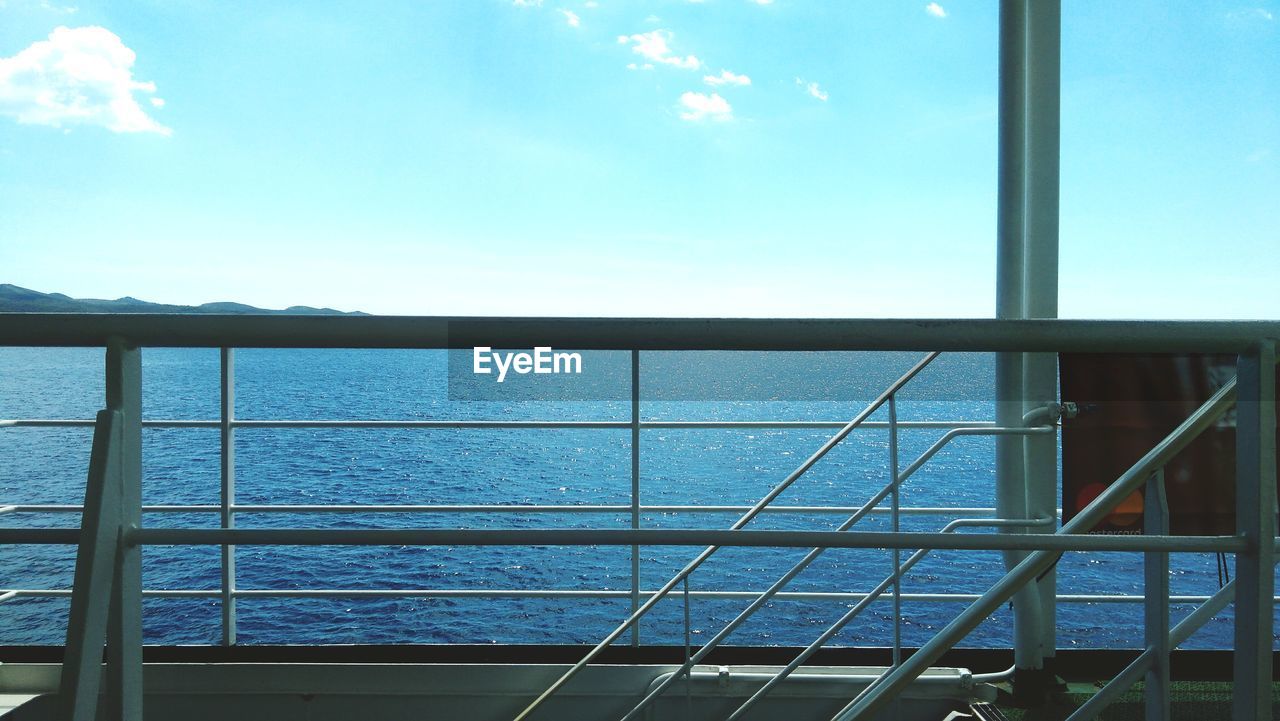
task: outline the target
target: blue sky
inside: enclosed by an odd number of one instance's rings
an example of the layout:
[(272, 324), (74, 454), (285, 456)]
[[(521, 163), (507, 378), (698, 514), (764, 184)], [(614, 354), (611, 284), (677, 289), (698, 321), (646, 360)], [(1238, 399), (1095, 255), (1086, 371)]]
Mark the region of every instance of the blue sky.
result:
[[(267, 307), (304, 304), (398, 314), (895, 317), (984, 317), (994, 313), (996, 2), (658, 1), (460, 0), (389, 4), (154, 2), (137, 4), (0, 0), (0, 281), (84, 297), (132, 296), (175, 304), (231, 299)], [(1064, 2), (1061, 315), (1087, 318), (1279, 318), (1280, 312), (1280, 6), (1275, 2)]]

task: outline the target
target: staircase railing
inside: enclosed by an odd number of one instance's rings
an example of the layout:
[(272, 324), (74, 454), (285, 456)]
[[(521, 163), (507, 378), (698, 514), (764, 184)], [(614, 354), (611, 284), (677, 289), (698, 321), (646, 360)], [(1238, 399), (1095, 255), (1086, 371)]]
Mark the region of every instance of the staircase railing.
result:
[[(904, 386), (941, 354), (936, 351), (929, 353), (891, 384), (859, 413), (736, 521), (728, 530), (737, 532), (757, 516), (783, 492), (885, 404)], [(718, 550), (721, 546), (711, 545), (706, 548), (667, 581), (664, 585), (621, 624), (608, 634), (581, 659), (568, 669), (516, 716), (514, 721), (521, 721), (533, 713), (656, 605)], [(853, 522), (862, 517), (869, 507), (865, 506), (853, 517)], [(890, 488), (882, 490), (879, 499), (883, 499), (896, 484), (890, 484)], [(852, 522), (839, 530), (844, 531)], [(879, 504), (877, 499), (871, 506)]]
[[(1238, 513), (1243, 534), (1250, 544), (1245, 553), (1258, 556), (1267, 566), (1260, 572), (1257, 564), (1238, 565), (1237, 584), (1244, 577), (1254, 591), (1265, 581), (1268, 601), (1274, 581), (1274, 490), (1275, 436), (1274, 351), (1268, 343), (1257, 357), (1242, 356), (1237, 378), (1233, 378), (1057, 532), (1057, 537), (1085, 534), (1144, 483), (1152, 484), (1156, 500), (1163, 496), (1163, 469), (1166, 463), (1236, 404), (1238, 377), (1248, 376), (1249, 404), (1242, 404), (1238, 424), (1240, 485), (1250, 484), (1252, 488), (1237, 488), (1244, 509), (1261, 497), (1266, 508), (1249, 513)], [(832, 721), (850, 721), (871, 717), (1027, 583), (1054, 564), (1062, 551), (1045, 549), (1034, 551), (902, 664), (888, 669), (833, 717)], [(1173, 644), (1166, 630), (1154, 637), (1148, 606), (1148, 646), (1141, 656), (1117, 680), (1117, 687), (1154, 667), (1163, 668), (1167, 678), (1168, 653)], [(1167, 568), (1165, 564), (1163, 596), (1158, 589), (1147, 588), (1148, 600), (1162, 605), (1167, 629)], [(1158, 695), (1167, 706), (1167, 684), (1155, 683), (1148, 689), (1149, 699)], [(1148, 549), (1148, 564), (1154, 556), (1164, 556), (1167, 565), (1167, 550)], [(1146, 540), (1159, 547), (1168, 535), (1154, 534)], [(1098, 708), (1116, 695), (1114, 689), (1093, 706)], [(1207, 610), (1193, 615), (1199, 623), (1212, 616)], [(1178, 633), (1188, 635), (1195, 629), (1183, 622)], [(1161, 514), (1148, 508), (1148, 518), (1160, 522)], [(1224, 603), (1225, 588), (1209, 604)], [(1240, 689), (1250, 696), (1258, 696), (1258, 688)], [(1147, 574), (1149, 580), (1160, 577), (1159, 570)], [(1264, 468), (1269, 450), (1270, 478)], [(1237, 719), (1254, 718), (1237, 710)], [(1252, 404), (1252, 417), (1243, 408)]]

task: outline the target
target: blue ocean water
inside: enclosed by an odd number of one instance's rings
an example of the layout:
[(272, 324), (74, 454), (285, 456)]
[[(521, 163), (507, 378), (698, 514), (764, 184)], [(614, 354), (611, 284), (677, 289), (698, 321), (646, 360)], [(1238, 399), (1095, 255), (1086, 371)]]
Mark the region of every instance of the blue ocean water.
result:
[[(626, 504), (630, 493), (630, 431), (625, 429), (240, 429), (236, 434), (237, 503), (250, 504)], [(520, 402), (459, 400), (452, 390), (444, 351), (242, 349), (236, 353), (236, 416), (241, 419), (338, 420), (367, 419), (630, 420), (624, 392), (586, 401)], [(237, 602), (239, 643), (592, 643), (627, 616), (627, 598), (375, 598), (351, 596), (332, 598), (244, 597)], [(606, 547), (242, 547), (236, 550), (238, 589), (553, 589), (626, 591), (630, 588), (630, 549)], [(644, 420), (849, 420), (883, 387), (919, 359), (915, 354), (643, 354), (641, 382)], [(824, 443), (830, 430), (645, 429), (641, 438), (643, 504), (750, 505)], [(0, 348), (0, 418), (90, 418), (102, 405), (103, 350)], [(82, 501), (91, 430), (80, 428), (0, 428), (0, 504), (75, 504)], [(214, 428), (144, 430), (144, 504), (217, 504), (220, 438)], [(238, 527), (363, 528), (497, 528), (630, 527), (627, 514), (242, 514)], [(779, 505), (861, 505), (889, 478), (888, 433), (883, 428), (856, 431), (779, 498)], [(218, 414), (218, 353), (208, 349), (145, 349), (143, 358), (145, 419), (216, 419)], [(901, 394), (899, 420), (991, 420), (991, 357), (979, 354), (943, 355)], [(903, 485), (903, 506), (994, 506), (993, 440), (970, 436), (953, 442)], [(733, 644), (802, 645), (813, 639), (853, 602), (780, 600), (770, 603), (730, 638)], [(1143, 635), (1140, 604), (1062, 603), (1058, 613), (1060, 647), (1137, 647)], [(691, 577), (690, 590), (762, 590), (803, 555), (804, 549), (723, 549)], [(1002, 574), (997, 553), (934, 551), (905, 578), (903, 593), (981, 593)], [(210, 644), (221, 639), (218, 599), (165, 597), (145, 600), (144, 631), (147, 643)], [(1068, 553), (1059, 564), (1060, 594), (1139, 594), (1142, 582), (1140, 556)], [(790, 585), (796, 591), (867, 591), (891, 570), (886, 550), (829, 550)], [(148, 589), (218, 589), (220, 553), (212, 547), (146, 547), (143, 582)], [(0, 589), (60, 589), (71, 585), (73, 549), (47, 546), (0, 546)], [(24, 598), (0, 604), (0, 644), (60, 644), (66, 629), (66, 598)], [(919, 645), (965, 606), (960, 602), (903, 602), (903, 643)], [(1173, 594), (1210, 594), (1219, 587), (1215, 559), (1207, 554), (1178, 554), (1173, 559)], [(891, 640), (892, 606), (876, 602), (832, 641), (832, 645), (884, 646)], [(690, 611), (694, 644), (712, 635), (750, 601), (692, 597)], [(684, 601), (675, 594), (641, 623), (643, 643), (683, 643)], [(644, 548), (641, 586), (655, 589), (701, 549)], [(646, 514), (643, 528), (726, 528), (736, 514)], [(763, 515), (750, 528), (831, 529), (844, 519), (834, 515)], [(1008, 647), (1011, 637), (1011, 614), (1004, 608), (976, 630), (965, 646)], [(1188, 641), (1187, 648), (1230, 647), (1230, 609)], [(942, 429), (909, 429), (899, 439), (903, 468), (943, 434)], [(148, 514), (145, 526), (214, 527), (216, 513)], [(79, 523), (76, 515), (12, 513), (0, 516), (4, 526), (65, 526)], [(903, 530), (938, 530), (948, 518), (906, 516)], [(889, 530), (887, 516), (870, 516), (857, 530)], [(799, 389), (816, 386), (843, 400), (817, 400)], [(1173, 606), (1175, 623), (1191, 607)]]

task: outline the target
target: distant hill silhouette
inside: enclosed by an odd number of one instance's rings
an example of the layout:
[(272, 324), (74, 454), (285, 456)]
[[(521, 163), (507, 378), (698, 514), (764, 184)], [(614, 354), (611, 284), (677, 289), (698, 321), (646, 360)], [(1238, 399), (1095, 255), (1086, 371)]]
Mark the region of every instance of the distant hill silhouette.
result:
[(0, 284), (0, 312), (63, 312), (88, 313), (234, 314), (311, 315), (368, 315), (361, 312), (346, 312), (328, 308), (317, 308), (306, 306), (293, 306), (280, 310), (263, 309), (241, 303), (229, 302), (216, 302), (193, 306), (154, 303), (127, 296), (113, 300), (91, 299), (76, 299), (60, 293), (44, 293), (9, 284)]

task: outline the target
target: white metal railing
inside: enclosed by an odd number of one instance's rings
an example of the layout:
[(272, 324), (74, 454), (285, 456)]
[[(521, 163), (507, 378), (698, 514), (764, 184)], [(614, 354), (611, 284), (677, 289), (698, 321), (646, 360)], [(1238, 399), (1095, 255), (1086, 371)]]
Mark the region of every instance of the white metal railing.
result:
[[(1028, 556), (915, 654), (895, 665), (848, 705), (838, 718), (859, 718), (876, 711), (979, 622), (1066, 551), (1142, 550), (1150, 561), (1176, 551), (1212, 551), (1236, 553), (1236, 579), (1163, 637), (1159, 635), (1159, 605), (1167, 609), (1167, 589), (1146, 588), (1149, 646), (1140, 663), (1143, 671), (1165, 667), (1168, 648), (1236, 596), (1236, 704), (1241, 720), (1269, 710), (1274, 570), (1274, 344), (1264, 339), (1280, 336), (1277, 323), (1146, 323), (1054, 321), (610, 321), (510, 320), (478, 321), (488, 344), (496, 337), (509, 347), (548, 343), (567, 348), (644, 350), (717, 349), (804, 350), (936, 348), (967, 351), (1240, 352), (1240, 406), (1238, 414), (1238, 536), (1093, 536), (1080, 534), (1155, 472), (1192, 437), (1232, 405), (1234, 387), (1222, 391), (1056, 534), (1007, 532), (975, 535), (892, 531), (756, 531), (735, 524), (727, 530), (590, 529), (477, 530), (473, 529), (235, 529), (233, 515), (250, 507), (234, 503), (234, 456), (225, 457), (223, 492), (215, 510), (225, 519), (220, 529), (146, 528), (141, 524), (141, 345), (236, 347), (467, 347), (482, 332), (471, 326), (452, 334), (448, 319), (262, 318), (16, 315), (0, 317), (0, 343), (12, 345), (107, 345), (107, 408), (96, 422), (94, 452), (81, 529), (0, 528), (0, 543), (79, 544), (63, 689), (69, 717), (86, 718), (88, 685), (96, 684), (97, 649), (106, 644), (108, 708), (122, 717), (141, 718), (141, 578), (138, 550), (145, 544), (213, 545), (230, 550), (236, 545), (610, 545), (760, 546), (815, 549), (836, 548), (1028, 550)], [(629, 593), (638, 613), (688, 578), (687, 572), (657, 590), (640, 589), (636, 581)], [(947, 433), (1030, 432), (1034, 429), (962, 424)], [(224, 381), (223, 442), (238, 424), (227, 404), (233, 382)], [(217, 591), (232, 614), (235, 598), (259, 592), (225, 584)], [(745, 519), (766, 511), (776, 492), (747, 510)], [(834, 443), (866, 420), (866, 412), (837, 432)], [(634, 384), (631, 430), (641, 428)], [(636, 518), (643, 508), (636, 492), (626, 510)], [(0, 601), (21, 597), (23, 588), (0, 592)], [(230, 378), (231, 351), (226, 350), (223, 378)], [(1167, 692), (1159, 683), (1148, 683), (1150, 696)], [(11, 514), (40, 508), (12, 506), (0, 509)], [(895, 470), (888, 494), (878, 494), (883, 501), (901, 481)], [(892, 581), (902, 576), (902, 567), (895, 563)], [(60, 506), (50, 512), (73, 512), (73, 506)], [(617, 512), (616, 506), (588, 512)]]

